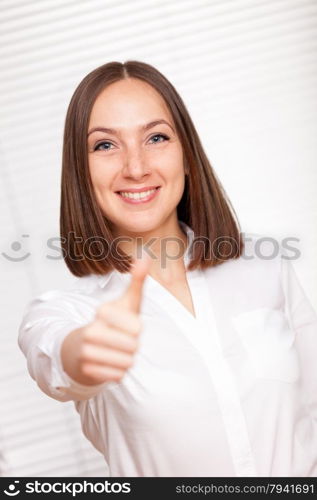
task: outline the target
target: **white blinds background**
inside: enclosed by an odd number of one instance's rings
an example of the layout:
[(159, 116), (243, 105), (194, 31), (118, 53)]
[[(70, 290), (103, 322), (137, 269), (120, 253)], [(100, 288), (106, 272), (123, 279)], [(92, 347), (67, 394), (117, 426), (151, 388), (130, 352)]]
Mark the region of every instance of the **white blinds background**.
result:
[[(236, 210), (244, 231), (261, 233), (280, 238), (291, 236), (300, 238), (301, 259), (294, 263), (307, 293), (316, 308), (317, 300), (316, 228), (317, 210), (316, 194), (317, 28), (317, 2), (313, 0), (256, 0), (124, 1), (0, 0), (0, 51), (1, 65), (0, 94), (1, 131), (0, 140), (0, 228), (1, 357), (0, 384), (1, 401), (0, 422), (1, 475), (30, 476), (95, 476), (107, 474), (103, 458), (81, 434), (78, 416), (71, 403), (59, 403), (41, 393), (27, 373), (25, 361), (17, 346), (17, 330), (26, 303), (34, 296), (46, 290), (67, 286), (72, 280), (57, 251), (47, 248), (47, 239), (58, 235), (61, 145), (64, 116), (71, 94), (84, 75), (97, 66), (112, 60), (138, 59), (154, 65), (170, 79), (182, 96), (190, 111), (208, 155)], [(23, 261), (13, 263), (12, 258), (22, 257), (27, 252), (31, 254)]]

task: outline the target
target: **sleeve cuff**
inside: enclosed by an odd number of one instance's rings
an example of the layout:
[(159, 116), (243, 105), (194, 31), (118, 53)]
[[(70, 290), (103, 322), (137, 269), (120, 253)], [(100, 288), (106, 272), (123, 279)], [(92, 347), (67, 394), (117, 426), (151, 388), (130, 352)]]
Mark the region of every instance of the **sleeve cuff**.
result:
[(62, 344), (66, 336), (73, 330), (81, 326), (77, 324), (68, 325), (61, 329), (59, 331), (50, 344), (45, 343), (45, 347), (39, 343), (38, 348), (46, 354), (50, 358), (51, 362), (50, 385), (52, 394), (59, 396), (69, 396), (71, 399), (78, 400), (88, 399), (94, 396), (98, 393), (105, 383), (93, 385), (83, 385), (74, 380), (64, 371), (61, 358), (61, 350)]

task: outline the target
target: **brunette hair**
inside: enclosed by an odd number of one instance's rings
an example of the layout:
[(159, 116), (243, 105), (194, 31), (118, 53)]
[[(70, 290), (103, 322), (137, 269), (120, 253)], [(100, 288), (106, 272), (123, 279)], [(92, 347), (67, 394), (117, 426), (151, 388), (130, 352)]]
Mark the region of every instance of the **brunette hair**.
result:
[[(66, 116), (64, 132), (61, 184), (60, 225), (61, 242), (64, 260), (71, 273), (77, 276), (84, 276), (92, 273), (100, 275), (105, 274), (114, 268), (121, 272), (130, 271), (131, 257), (117, 248), (111, 229), (112, 225), (99, 208), (94, 192), (88, 168), (87, 136), (89, 120), (92, 108), (97, 97), (107, 86), (117, 81), (128, 78), (137, 78), (150, 84), (164, 99), (172, 115), (183, 150), (186, 174), (184, 191), (177, 208), (178, 219), (189, 225), (194, 230), (195, 238), (188, 269), (205, 268), (219, 265), (227, 260), (240, 257), (243, 250), (243, 243), (236, 214), (204, 151), (196, 130), (183, 101), (171, 83), (154, 67), (143, 62), (131, 60), (124, 62), (110, 62), (95, 69), (84, 78), (75, 91), (70, 102)], [(100, 242), (105, 253), (100, 254)]]

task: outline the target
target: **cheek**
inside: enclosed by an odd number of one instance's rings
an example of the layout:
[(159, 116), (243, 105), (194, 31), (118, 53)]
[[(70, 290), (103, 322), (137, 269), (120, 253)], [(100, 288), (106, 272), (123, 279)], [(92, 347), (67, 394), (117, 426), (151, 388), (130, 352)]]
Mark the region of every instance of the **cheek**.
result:
[(158, 163), (159, 167), (167, 178), (174, 180), (181, 179), (184, 173), (183, 160), (183, 153), (181, 147), (180, 149), (178, 145), (174, 145), (176, 146), (165, 151), (161, 151), (159, 156), (158, 161), (156, 156), (155, 161), (160, 162)]
[(111, 179), (111, 172), (113, 171), (100, 160), (93, 159), (95, 160), (89, 162), (89, 171), (92, 184), (95, 190), (101, 187), (106, 187), (110, 185)]
[(180, 152), (176, 152), (173, 156), (172, 160), (169, 165), (167, 172), (169, 179), (181, 187), (184, 183), (184, 173), (183, 156)]

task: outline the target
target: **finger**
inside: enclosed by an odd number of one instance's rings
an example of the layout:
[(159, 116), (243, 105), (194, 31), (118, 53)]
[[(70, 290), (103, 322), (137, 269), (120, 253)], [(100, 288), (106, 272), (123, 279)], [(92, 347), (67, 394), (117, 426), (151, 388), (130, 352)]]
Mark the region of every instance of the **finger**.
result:
[(88, 331), (83, 340), (87, 343), (91, 343), (93, 344), (120, 350), (127, 352), (133, 353), (137, 348), (139, 342), (137, 337), (118, 330), (110, 327), (109, 326), (105, 327), (104, 322), (95, 320), (94, 327), (92, 331)]
[(134, 359), (132, 354), (125, 353), (111, 348), (102, 347), (91, 344), (84, 344), (84, 345), (79, 356), (81, 361), (86, 362), (91, 362), (96, 364), (100, 364), (117, 368), (126, 370), (132, 366)]
[(119, 330), (135, 336), (138, 335), (142, 327), (142, 323), (140, 317), (136, 313), (132, 312), (125, 308), (123, 312), (122, 308), (123, 306), (122, 302), (110, 302), (104, 304), (100, 306), (96, 313), (96, 317), (95, 322), (105, 327), (105, 324)]
[(85, 363), (82, 368), (83, 374), (89, 377), (96, 379), (96, 383), (101, 383), (105, 381), (105, 380), (110, 381), (116, 381), (116, 382), (120, 381), (126, 372), (123, 370), (111, 367), (106, 367), (101, 365), (97, 365), (92, 363)]
[(139, 259), (134, 259), (132, 264), (131, 275), (130, 283), (125, 293), (121, 299), (120, 302), (125, 304), (126, 308), (133, 312), (139, 313), (141, 304), (142, 296), (142, 290), (145, 279), (149, 270), (151, 261), (149, 256), (144, 251), (142, 257)]

